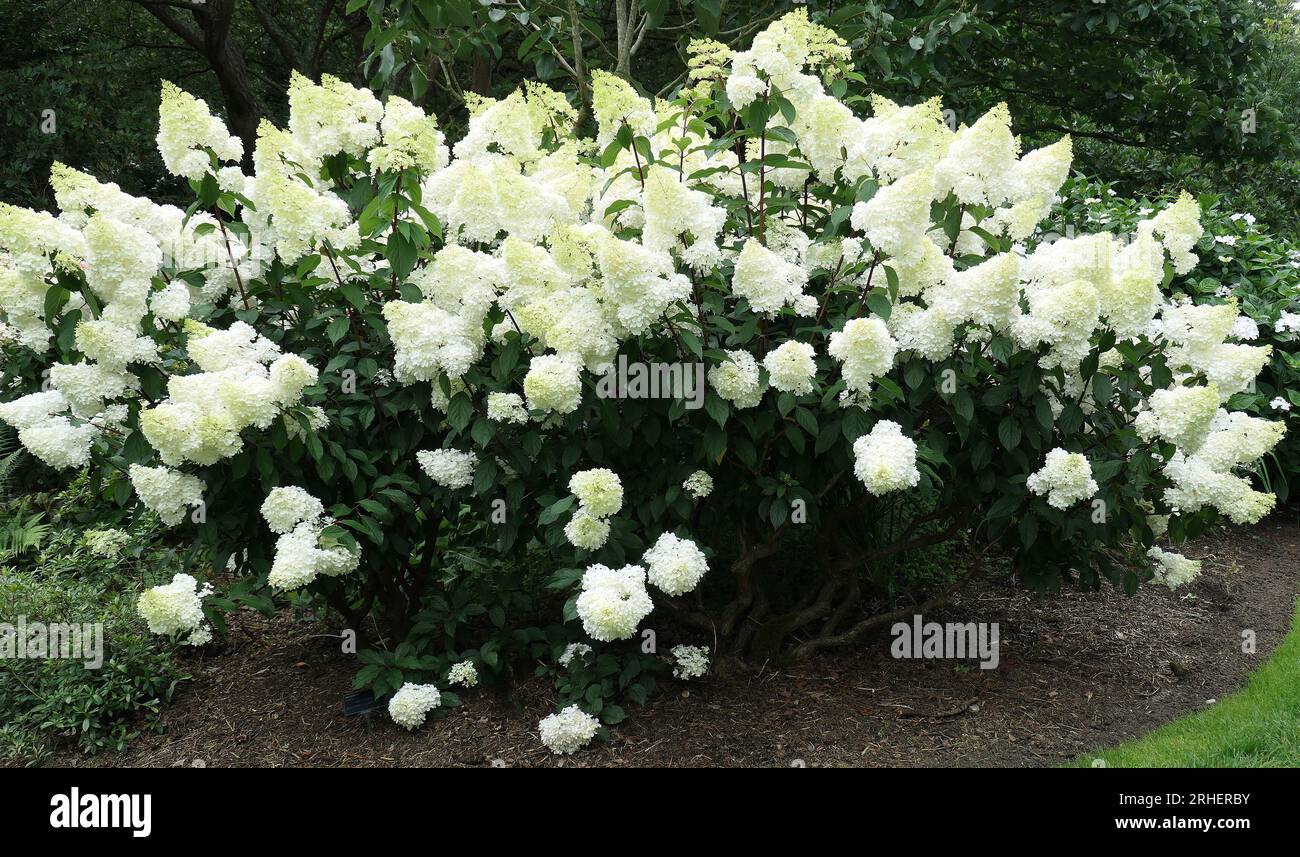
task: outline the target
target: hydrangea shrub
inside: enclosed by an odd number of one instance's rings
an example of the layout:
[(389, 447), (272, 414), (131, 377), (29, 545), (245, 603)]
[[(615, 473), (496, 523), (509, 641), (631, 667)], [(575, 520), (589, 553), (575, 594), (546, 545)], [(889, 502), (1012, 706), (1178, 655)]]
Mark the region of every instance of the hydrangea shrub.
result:
[[(326, 599), (355, 629), (373, 615), (396, 648), (369, 655), (359, 681), (392, 696), (393, 717), (409, 729), (451, 697), (436, 687), (509, 670), (510, 649), (542, 660), (560, 692), (560, 713), (541, 723), (542, 739), (559, 753), (572, 752), (623, 715), (614, 697), (642, 700), (653, 684), (644, 631), (663, 630), (681, 678), (703, 675), (711, 655), (788, 650), (799, 656), (860, 638), (880, 603), (867, 571), (891, 557), (959, 536), (1006, 551), (1026, 581), (1043, 588), (1186, 580), (1189, 569), (1154, 544), (1163, 533), (1192, 534), (1219, 513), (1238, 523), (1258, 520), (1275, 502), (1242, 473), (1282, 435), (1279, 425), (1226, 408), (1269, 360), (1269, 349), (1230, 341), (1236, 307), (1170, 299), (1165, 287), (1196, 267), (1200, 208), (1189, 196), (1136, 222), (1131, 234), (1049, 235), (1040, 227), (1070, 169), (1070, 139), (1022, 153), (1003, 105), (952, 130), (937, 100), (907, 107), (867, 95), (844, 42), (796, 11), (757, 35), (748, 51), (694, 41), (687, 84), (671, 100), (651, 101), (612, 73), (594, 72), (591, 135), (565, 95), (533, 82), (501, 100), (470, 96), (468, 133), (452, 143), (418, 107), (331, 80), (292, 80), (286, 129), (264, 122), (246, 174), (241, 146), (197, 98), (164, 85), (158, 146), (168, 169), (192, 182), (197, 201), (187, 210), (153, 204), (59, 164), (52, 171), (59, 216), (0, 205), (0, 291), (10, 394), (0, 413), (34, 455), (56, 468), (90, 467), (117, 503), (141, 502), (243, 578), (222, 602), (272, 593)], [(813, 545), (814, 571), (793, 578), (773, 559), (796, 536)], [(676, 386), (647, 384), (647, 374), (699, 365), (704, 387), (691, 399), (682, 370)], [(537, 600), (527, 583), (539, 564), (555, 601)], [(552, 628), (533, 624), (540, 609), (553, 610)], [(472, 571), (464, 556), (487, 561), (493, 572)]]
[[(1234, 322), (1228, 339), (1247, 344), (1270, 346), (1272, 354), (1252, 386), (1230, 398), (1229, 406), (1262, 418), (1284, 422), (1289, 427), (1300, 415), (1300, 340), (1300, 244), (1269, 229), (1249, 211), (1226, 210), (1215, 196), (1202, 197), (1204, 231), (1196, 246), (1200, 263), (1184, 275), (1174, 277), (1169, 286), (1174, 295), (1184, 295), (1207, 304), (1236, 303), (1241, 314)], [(1060, 202), (1050, 219), (1054, 230), (1063, 234), (1070, 229), (1104, 230), (1122, 234), (1131, 231), (1137, 222), (1153, 212), (1156, 202), (1122, 198), (1109, 184), (1073, 177), (1062, 190)], [(1292, 495), (1291, 479), (1300, 467), (1300, 447), (1294, 434), (1290, 432), (1255, 468), (1262, 480), (1283, 502)]]

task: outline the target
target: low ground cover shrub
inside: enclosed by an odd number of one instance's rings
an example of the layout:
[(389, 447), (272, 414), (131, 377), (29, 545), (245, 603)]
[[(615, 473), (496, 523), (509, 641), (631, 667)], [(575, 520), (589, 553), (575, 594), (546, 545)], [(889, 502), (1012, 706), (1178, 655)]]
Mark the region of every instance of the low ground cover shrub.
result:
[(96, 520), (103, 512), (100, 500), (84, 477), (59, 494), (29, 497), (0, 506), (0, 527), (31, 520), (35, 508), (46, 522), (40, 530), (27, 525), (25, 548), (0, 553), (0, 717), (0, 758), (34, 764), (61, 747), (72, 747), (88, 753), (122, 748), (143, 730), (158, 728), (158, 714), (186, 676), (184, 665), (173, 655), (172, 647), (150, 634), (136, 611), (138, 591), (169, 579), (183, 566), (179, 553), (163, 544), (164, 530), (147, 510), (137, 522), (123, 521), (120, 528)]

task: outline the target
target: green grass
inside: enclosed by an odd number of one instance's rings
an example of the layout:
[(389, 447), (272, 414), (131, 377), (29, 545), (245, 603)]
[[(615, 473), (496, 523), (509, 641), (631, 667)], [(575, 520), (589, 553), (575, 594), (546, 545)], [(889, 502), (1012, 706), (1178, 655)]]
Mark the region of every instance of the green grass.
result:
[(1108, 767), (1300, 767), (1300, 607), (1298, 603), (1292, 630), (1267, 663), (1253, 674), (1246, 688), (1203, 711), (1184, 717), (1141, 738), (1108, 750), (1081, 755), (1076, 762), (1079, 767), (1091, 767), (1095, 759), (1104, 759)]

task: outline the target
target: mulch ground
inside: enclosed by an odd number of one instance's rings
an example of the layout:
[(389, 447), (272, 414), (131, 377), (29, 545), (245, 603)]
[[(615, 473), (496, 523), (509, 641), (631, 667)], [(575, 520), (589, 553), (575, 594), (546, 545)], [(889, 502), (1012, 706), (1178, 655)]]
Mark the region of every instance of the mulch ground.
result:
[[(887, 631), (861, 641), (853, 652), (827, 654), (788, 669), (729, 670), (696, 683), (665, 682), (662, 691), (612, 731), (612, 740), (562, 760), (547, 753), (536, 735), (536, 721), (553, 709), (554, 695), (546, 681), (528, 681), (507, 698), (485, 690), (462, 693), (465, 704), (449, 716), (406, 734), (382, 713), (345, 717), (340, 704), (358, 664), (318, 628), (283, 615), (271, 620), (247, 612), (237, 618), (227, 652), (189, 663), (194, 677), (164, 714), (165, 733), (142, 736), (126, 753), (59, 757), (57, 764), (109, 766), (920, 766), (1042, 766), (1062, 763), (1085, 751), (1136, 737), (1239, 689), (1288, 632), (1300, 582), (1300, 520), (1288, 509), (1251, 528), (1224, 531), (1187, 547), (1185, 554), (1205, 560), (1204, 573), (1190, 589), (1174, 593), (1149, 585), (1131, 600), (1114, 592), (1035, 595), (1000, 575), (983, 580), (925, 620), (999, 622), (1002, 663), (993, 671), (942, 661), (894, 660)], [(1242, 653), (1242, 631), (1256, 632), (1257, 652)]]

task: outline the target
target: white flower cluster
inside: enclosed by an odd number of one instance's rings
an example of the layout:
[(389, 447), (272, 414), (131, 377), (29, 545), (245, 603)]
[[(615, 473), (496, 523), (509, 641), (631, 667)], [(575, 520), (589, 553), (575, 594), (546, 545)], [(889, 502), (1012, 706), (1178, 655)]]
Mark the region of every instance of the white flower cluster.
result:
[(266, 498), (261, 508), (261, 513), (273, 533), (281, 535), (292, 531), (296, 525), (305, 520), (313, 520), (322, 516), (324, 512), (322, 501), (309, 494), (306, 490), (296, 486), (281, 486), (273, 489)]
[(849, 321), (842, 330), (831, 335), (828, 349), (831, 356), (843, 362), (842, 374), (848, 389), (865, 395), (870, 393), (870, 385), (874, 379), (887, 373), (893, 365), (898, 349), (898, 344), (890, 334), (887, 325), (878, 318), (858, 318)]
[(705, 675), (709, 668), (709, 648), (701, 646), (678, 645), (671, 650), (675, 663), (672, 674), (679, 679), (688, 680), (699, 678)]
[(1270, 357), (1272, 346), (1255, 346), (1225, 342), (1231, 335), (1239, 313), (1235, 301), (1216, 305), (1197, 305), (1186, 302), (1171, 303), (1162, 308), (1159, 327), (1164, 336), (1174, 346), (1169, 349), (1170, 366), (1185, 368), (1188, 373), (1201, 373), (1218, 391), (1222, 403), (1236, 393), (1246, 390)]
[(477, 685), (479, 679), (477, 671), (473, 661), (465, 660), (452, 665), (448, 673), (448, 683), (455, 685), (460, 685), (468, 688)]
[(186, 635), (185, 643), (189, 645), (203, 645), (211, 640), (211, 633), (206, 624), (202, 608), (202, 600), (213, 593), (212, 586), (206, 583), (201, 586), (195, 578), (188, 574), (177, 573), (170, 583), (149, 588), (138, 597), (136, 608), (138, 613), (145, 621), (150, 631), (155, 634), (169, 636)]
[(917, 448), (914, 441), (903, 434), (900, 424), (882, 419), (866, 434), (856, 440), (853, 449), (855, 457), (854, 473), (872, 495), (878, 495), (916, 486), (921, 478), (916, 465)]
[(706, 471), (699, 470), (690, 474), (683, 483), (683, 488), (689, 496), (697, 500), (705, 498), (712, 493), (714, 486), (712, 478)]
[(529, 417), (522, 398), (517, 393), (492, 392), (487, 396), (487, 418), (496, 422), (521, 424), (527, 422)]
[(728, 359), (708, 371), (708, 381), (722, 398), (730, 402), (737, 408), (750, 408), (758, 405), (764, 392), (757, 361), (747, 352), (739, 350), (728, 350), (726, 354)]
[(1163, 472), (1174, 484), (1165, 491), (1163, 499), (1173, 511), (1194, 512), (1206, 506), (1214, 508), (1238, 524), (1256, 522), (1271, 511), (1276, 501), (1275, 494), (1256, 491), (1246, 476), (1237, 475), (1234, 471), (1258, 460), (1278, 442), (1285, 431), (1284, 424), (1271, 422), (1220, 408), (1215, 414), (1203, 441), (1195, 447), (1179, 449), (1166, 465)]
[(148, 467), (132, 464), (127, 473), (138, 497), (147, 508), (157, 513), (164, 524), (174, 526), (181, 521), (187, 508), (201, 504), (205, 485), (200, 479), (165, 467)]
[(399, 96), (389, 95), (380, 124), (383, 143), (369, 152), (368, 161), (375, 172), (401, 170), (415, 168), (431, 173), (447, 165), (449, 154), (435, 117), (427, 116), (424, 111)]
[(416, 456), (419, 466), (437, 485), (454, 490), (468, 487), (473, 481), (474, 473), (478, 463), (478, 456), (472, 452), (449, 449), (440, 449), (429, 451), (419, 451)]
[(1150, 549), (1147, 554), (1153, 561), (1153, 579), (1173, 590), (1190, 583), (1198, 577), (1201, 571), (1201, 562), (1189, 559), (1179, 554), (1165, 551), (1157, 546)]
[(1282, 311), (1273, 326), (1276, 332), (1283, 332), (1300, 333), (1300, 313), (1286, 311)]
[(607, 519), (622, 509), (623, 489), (620, 478), (612, 471), (603, 467), (576, 472), (570, 479), (569, 488), (579, 502), (579, 507), (564, 529), (566, 537), (574, 546), (591, 551), (597, 550), (606, 543), (611, 528)]
[(586, 746), (596, 735), (600, 728), (599, 720), (584, 712), (575, 705), (571, 705), (557, 713), (549, 715), (539, 722), (540, 737), (544, 745), (554, 753), (560, 755), (569, 755)]
[(771, 386), (780, 391), (801, 395), (813, 392), (816, 367), (814, 350), (811, 345), (793, 340), (788, 340), (766, 355), (762, 365), (767, 369)]
[(574, 546), (591, 552), (600, 549), (607, 542), (610, 531), (610, 523), (605, 519), (594, 516), (580, 510), (576, 512), (563, 529), (567, 540)]
[(679, 596), (693, 591), (699, 584), (708, 569), (707, 559), (696, 543), (688, 539), (682, 539), (671, 533), (663, 533), (644, 554), (643, 561), (648, 570), (648, 582), (670, 596)]
[(0, 419), (17, 429), (19, 440), (32, 454), (52, 467), (62, 469), (82, 466), (88, 461), (91, 447), (99, 433), (98, 429), (90, 423), (76, 421), (65, 413), (70, 409), (68, 399), (59, 391), (51, 390), (32, 394), (0, 405)]
[(441, 703), (441, 694), (436, 685), (428, 684), (423, 685), (407, 682), (389, 699), (388, 710), (391, 720), (409, 731), (423, 724), (429, 712), (439, 707)]
[(166, 465), (177, 466), (188, 461), (204, 466), (235, 455), (244, 447), (240, 432), (249, 427), (265, 430), (287, 408), (298, 403), (305, 388), (317, 381), (317, 370), (296, 354), (280, 354), (278, 347), (240, 320), (226, 330), (215, 330), (197, 322), (187, 321), (189, 355), (203, 372), (170, 376), (167, 399), (140, 413), (140, 429)]
[(813, 315), (817, 308), (816, 298), (802, 292), (809, 275), (799, 265), (790, 263), (752, 238), (746, 241), (735, 264), (732, 286), (733, 294), (746, 298), (754, 312), (769, 314), (779, 312), (784, 306), (791, 305), (797, 315)]
[(183, 91), (170, 82), (164, 81), (162, 85), (159, 132), (157, 138), (158, 148), (166, 167), (172, 174), (193, 180), (200, 180), (213, 169), (212, 158), (220, 162), (237, 162), (243, 157), (243, 146), (238, 137), (230, 134), (222, 121), (211, 115), (205, 102)]
[(576, 410), (580, 403), (582, 394), (581, 363), (572, 358), (553, 355), (539, 355), (533, 359), (523, 385), (529, 409), (555, 412), (566, 414)]
[(131, 541), (130, 534), (120, 529), (109, 528), (89, 530), (83, 534), (82, 541), (92, 555), (105, 559), (114, 560), (121, 556), (122, 551)]
[(622, 508), (623, 498), (623, 486), (617, 474), (607, 468), (597, 468), (577, 472), (570, 478), (569, 489), (579, 501), (581, 511), (593, 516), (603, 518), (616, 514)]
[(324, 516), (323, 504), (303, 489), (293, 486), (274, 488), (264, 502), (261, 511), (270, 528), (279, 535), (268, 581), (277, 590), (294, 590), (309, 584), (319, 575), (335, 577), (352, 572), (360, 563), (360, 546), (339, 544), (324, 535), (324, 531), (333, 522)]
[(581, 590), (576, 603), (577, 612), (588, 635), (602, 642), (627, 639), (635, 634), (640, 623), (653, 609), (653, 603), (646, 589), (646, 573), (642, 567), (629, 565), (617, 571), (600, 564), (588, 567), (581, 580)]
[(1194, 450), (1202, 444), (1208, 435), (1212, 423), (1219, 409), (1220, 397), (1217, 388), (1211, 386), (1176, 386), (1169, 389), (1156, 391), (1148, 400), (1149, 410), (1141, 412), (1135, 420), (1135, 428), (1145, 441), (1158, 436), (1184, 450)]
[(594, 651), (589, 645), (582, 643), (570, 643), (565, 648), (558, 660), (560, 666), (569, 667), (575, 658), (582, 661)]
[(1098, 485), (1092, 477), (1091, 465), (1086, 457), (1079, 453), (1072, 453), (1058, 447), (1048, 453), (1043, 467), (1029, 476), (1026, 483), (1029, 490), (1038, 495), (1046, 494), (1050, 505), (1059, 509), (1067, 509), (1079, 502), (1093, 496), (1098, 491)]
[(396, 352), (394, 378), (405, 383), (434, 380), (442, 373), (451, 378), (460, 378), (481, 354), (483, 339), (481, 325), (475, 325), (472, 319), (450, 313), (431, 302), (411, 303), (403, 301), (394, 301), (384, 305), (383, 312)]

